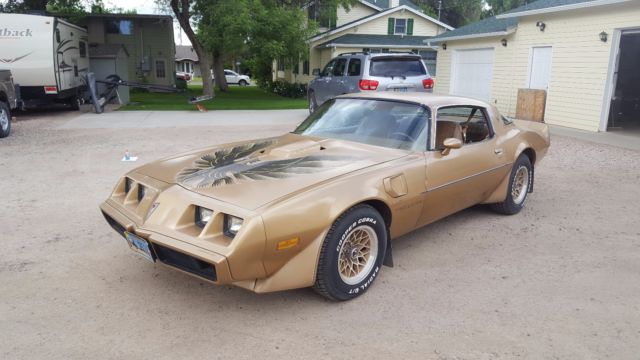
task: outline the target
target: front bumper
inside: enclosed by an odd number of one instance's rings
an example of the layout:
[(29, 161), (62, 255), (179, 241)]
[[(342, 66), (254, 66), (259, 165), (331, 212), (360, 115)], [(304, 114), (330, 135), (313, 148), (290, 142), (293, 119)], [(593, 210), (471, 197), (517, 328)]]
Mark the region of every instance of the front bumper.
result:
[(178, 270), (217, 284), (234, 283), (229, 267), (227, 257), (222, 255), (171, 237), (136, 227), (135, 223), (129, 219), (109, 203), (101, 204), (100, 208), (108, 224), (123, 237), (125, 231), (132, 233), (148, 241), (151, 246), (154, 260)]

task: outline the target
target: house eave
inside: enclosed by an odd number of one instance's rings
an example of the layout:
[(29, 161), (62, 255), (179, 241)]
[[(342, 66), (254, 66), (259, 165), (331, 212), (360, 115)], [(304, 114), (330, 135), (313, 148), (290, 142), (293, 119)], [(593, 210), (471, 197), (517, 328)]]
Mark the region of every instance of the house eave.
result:
[(489, 37), (493, 37), (506, 36), (514, 33), (517, 29), (517, 26), (512, 28), (505, 30), (507, 31), (502, 31), (487, 33), (472, 34), (456, 36), (449, 37), (445, 37), (433, 39), (427, 39), (423, 41), (426, 43), (440, 43), (448, 41), (471, 39)]
[(392, 49), (403, 48), (407, 48), (424, 49), (433, 48), (433, 46), (426, 45), (392, 45), (370, 44), (336, 44), (330, 43), (325, 45), (317, 47), (320, 48), (333, 48), (331, 47), (340, 48), (350, 48), (354, 47), (371, 48), (385, 48)]
[(558, 6), (532, 10), (528, 10), (517, 12), (498, 15), (496, 17), (497, 19), (501, 19), (519, 17), (543, 14), (558, 12), (563, 11), (574, 10), (594, 7), (598, 6), (609, 5), (628, 2), (633, 0), (597, 0), (595, 1), (587, 2), (575, 4), (565, 5)]

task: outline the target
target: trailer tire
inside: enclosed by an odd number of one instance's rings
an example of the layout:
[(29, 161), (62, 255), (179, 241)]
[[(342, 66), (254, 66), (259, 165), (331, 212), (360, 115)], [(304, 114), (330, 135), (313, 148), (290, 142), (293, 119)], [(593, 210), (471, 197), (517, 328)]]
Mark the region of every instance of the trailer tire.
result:
[(11, 128), (11, 112), (9, 107), (5, 102), (0, 102), (0, 138), (3, 138), (9, 136)]

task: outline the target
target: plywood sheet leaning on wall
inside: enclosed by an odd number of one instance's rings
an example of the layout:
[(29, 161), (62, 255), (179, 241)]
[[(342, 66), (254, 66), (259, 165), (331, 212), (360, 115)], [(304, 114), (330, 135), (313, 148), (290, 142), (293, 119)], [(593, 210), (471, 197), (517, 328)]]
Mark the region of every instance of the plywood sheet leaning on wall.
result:
[(530, 89), (523, 89), (518, 90), (516, 110), (516, 118), (519, 119), (534, 121), (539, 122), (544, 122), (544, 118), (546, 98), (546, 90)]

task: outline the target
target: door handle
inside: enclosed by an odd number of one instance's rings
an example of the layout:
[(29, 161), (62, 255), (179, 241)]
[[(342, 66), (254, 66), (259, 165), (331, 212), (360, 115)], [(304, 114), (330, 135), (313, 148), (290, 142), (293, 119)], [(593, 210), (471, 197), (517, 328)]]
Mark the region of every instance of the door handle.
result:
[(495, 149), (494, 148), (494, 153), (497, 155), (501, 155), (503, 153), (503, 149), (499, 148)]

